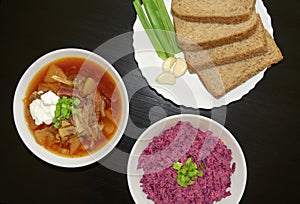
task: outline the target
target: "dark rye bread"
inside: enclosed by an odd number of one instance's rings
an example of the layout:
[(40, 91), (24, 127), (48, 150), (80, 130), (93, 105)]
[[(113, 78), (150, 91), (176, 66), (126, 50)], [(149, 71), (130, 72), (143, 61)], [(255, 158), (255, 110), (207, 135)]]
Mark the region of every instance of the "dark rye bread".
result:
[(215, 47), (231, 43), (242, 40), (254, 34), (256, 30), (258, 23), (257, 19), (257, 15), (254, 11), (249, 20), (238, 24), (227, 24), (207, 23), (189, 22), (173, 16), (177, 40), (178, 45), (184, 50), (194, 51), (201, 49), (206, 49)]
[(173, 15), (184, 20), (189, 21), (207, 23), (214, 23), (235, 24), (249, 20), (252, 12), (254, 11), (255, 4), (255, 0), (172, 0), (172, 4), (171, 7)]
[(268, 51), (264, 54), (236, 62), (224, 65), (216, 66), (215, 68), (202, 70), (197, 72), (198, 76), (201, 80), (205, 86), (208, 91), (216, 98), (220, 98), (221, 97), (231, 90), (235, 88), (249, 79), (264, 69), (267, 68), (283, 59), (282, 55), (274, 40), (266, 30), (265, 32), (267, 43)]
[[(251, 56), (255, 56), (263, 53), (267, 51), (267, 45), (265, 36), (264, 29), (260, 16), (258, 19), (259, 23), (255, 33), (251, 36), (241, 41), (236, 42), (213, 48), (205, 50), (195, 51), (184, 51), (185, 58), (187, 63), (192, 67), (197, 70), (201, 70), (211, 68), (219, 65), (231, 63), (245, 59)], [(190, 73), (195, 73), (194, 69), (189, 69)]]

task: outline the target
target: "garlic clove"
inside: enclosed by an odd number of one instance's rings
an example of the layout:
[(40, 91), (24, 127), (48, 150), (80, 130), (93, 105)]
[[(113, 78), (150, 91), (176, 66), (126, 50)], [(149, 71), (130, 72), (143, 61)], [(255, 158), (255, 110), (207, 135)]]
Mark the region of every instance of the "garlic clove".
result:
[(176, 81), (176, 79), (171, 73), (167, 72), (164, 72), (160, 74), (156, 79), (156, 81), (160, 84), (165, 84), (174, 85)]
[(179, 77), (183, 75), (184, 75), (187, 70), (187, 64), (184, 59), (180, 58), (177, 58), (176, 61), (176, 63), (173, 69), (173, 74), (175, 77)]
[(176, 58), (172, 57), (168, 57), (170, 58), (165, 59), (162, 65), (163, 71), (166, 72), (170, 72), (171, 69), (176, 61)]

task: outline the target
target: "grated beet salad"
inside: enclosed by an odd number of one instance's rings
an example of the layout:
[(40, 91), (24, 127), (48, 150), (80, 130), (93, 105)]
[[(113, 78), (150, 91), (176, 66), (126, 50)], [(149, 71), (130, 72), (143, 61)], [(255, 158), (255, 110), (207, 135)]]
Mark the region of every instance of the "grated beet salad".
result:
[[(199, 129), (195, 128), (188, 122), (178, 122), (176, 125), (166, 130), (158, 136), (155, 136), (152, 141), (139, 157), (138, 169), (142, 168), (144, 172), (143, 176), (140, 181), (143, 191), (147, 194), (147, 198), (152, 200), (156, 203), (169, 204), (173, 203), (180, 204), (194, 203), (201, 204), (209, 204), (231, 195), (229, 188), (231, 184), (230, 178), (235, 170), (235, 163), (230, 164), (232, 159), (231, 152), (220, 139), (212, 135), (212, 132), (208, 131), (204, 132)], [(204, 165), (203, 172), (203, 176), (196, 179), (194, 184), (186, 187), (180, 186), (177, 182), (177, 172), (172, 168), (173, 163), (178, 161), (184, 163), (189, 158), (199, 166), (202, 162)]]

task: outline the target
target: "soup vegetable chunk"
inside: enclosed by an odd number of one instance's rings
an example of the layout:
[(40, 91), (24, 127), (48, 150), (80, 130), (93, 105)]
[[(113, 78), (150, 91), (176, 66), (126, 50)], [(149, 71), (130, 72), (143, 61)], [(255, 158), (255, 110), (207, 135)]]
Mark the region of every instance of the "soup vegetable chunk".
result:
[(42, 68), (35, 76), (29, 85), (24, 99), (25, 113), (27, 123), (37, 143), (43, 146), (47, 149), (62, 156), (75, 157), (84, 156), (101, 148), (112, 138), (117, 130), (120, 120), (121, 108), (121, 102), (120, 93), (114, 80), (110, 74), (103, 68), (99, 65), (91, 61), (77, 57), (67, 57), (55, 61)]

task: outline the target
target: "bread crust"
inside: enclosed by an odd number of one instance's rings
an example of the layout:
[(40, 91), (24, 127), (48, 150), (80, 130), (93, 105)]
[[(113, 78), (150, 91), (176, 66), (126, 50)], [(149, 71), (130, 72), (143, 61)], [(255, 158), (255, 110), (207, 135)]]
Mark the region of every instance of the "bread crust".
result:
[(220, 16), (216, 15), (204, 16), (206, 15), (201, 16), (201, 14), (197, 15), (188, 14), (184, 14), (180, 13), (180, 7), (182, 6), (181, 2), (178, 1), (180, 0), (173, 0), (171, 5), (171, 9), (172, 15), (173, 15), (183, 20), (189, 21), (192, 22), (211, 23), (231, 24), (236, 24), (249, 20), (253, 11), (255, 10), (255, 4), (256, 0), (252, 0), (252, 4), (250, 8), (244, 12), (243, 13), (225, 16)]
[(261, 19), (259, 17), (259, 25), (257, 29), (255, 34), (244, 40), (230, 44), (228, 44), (215, 48), (193, 52), (188, 51), (184, 51), (185, 58), (190, 67), (194, 67), (194, 69), (189, 69), (189, 73), (195, 73), (195, 70), (200, 70), (212, 68), (218, 65), (221, 65), (231, 63), (245, 59), (265, 53), (268, 49), (265, 35), (264, 30)]
[[(215, 98), (219, 98), (240, 85), (266, 68), (268, 68), (273, 64), (277, 63), (283, 59), (282, 53), (277, 46), (274, 40), (266, 30), (264, 30), (266, 36), (268, 47), (268, 51), (261, 55), (250, 58), (230, 64), (218, 66), (212, 69), (204, 70), (197, 72), (198, 76), (203, 83), (206, 88)], [(217, 82), (212, 80), (212, 78), (218, 78), (222, 81)], [(191, 67), (188, 68), (191, 69)]]
[[(191, 51), (196, 51), (200, 49), (207, 49), (216, 47), (235, 42), (240, 41), (246, 38), (247, 38), (255, 33), (258, 25), (258, 21), (257, 21), (252, 25), (239, 32), (237, 32), (229, 36), (225, 36), (221, 38), (217, 39), (209, 39), (209, 38), (204, 42), (194, 42), (190, 39), (189, 39), (185, 36), (181, 36), (178, 32), (179, 28), (178, 28), (176, 23), (176, 19), (174, 19), (174, 24), (175, 30), (177, 34), (176, 36), (177, 42), (180, 48), (184, 50)], [(258, 14), (253, 14), (256, 15)]]
[(230, 24), (237, 24), (246, 21), (250, 19), (251, 15), (250, 13), (247, 13), (235, 16), (223, 17), (215, 16), (205, 17), (189, 16), (185, 15), (181, 15), (172, 10), (172, 15), (173, 15), (183, 20), (192, 22), (211, 23)]

